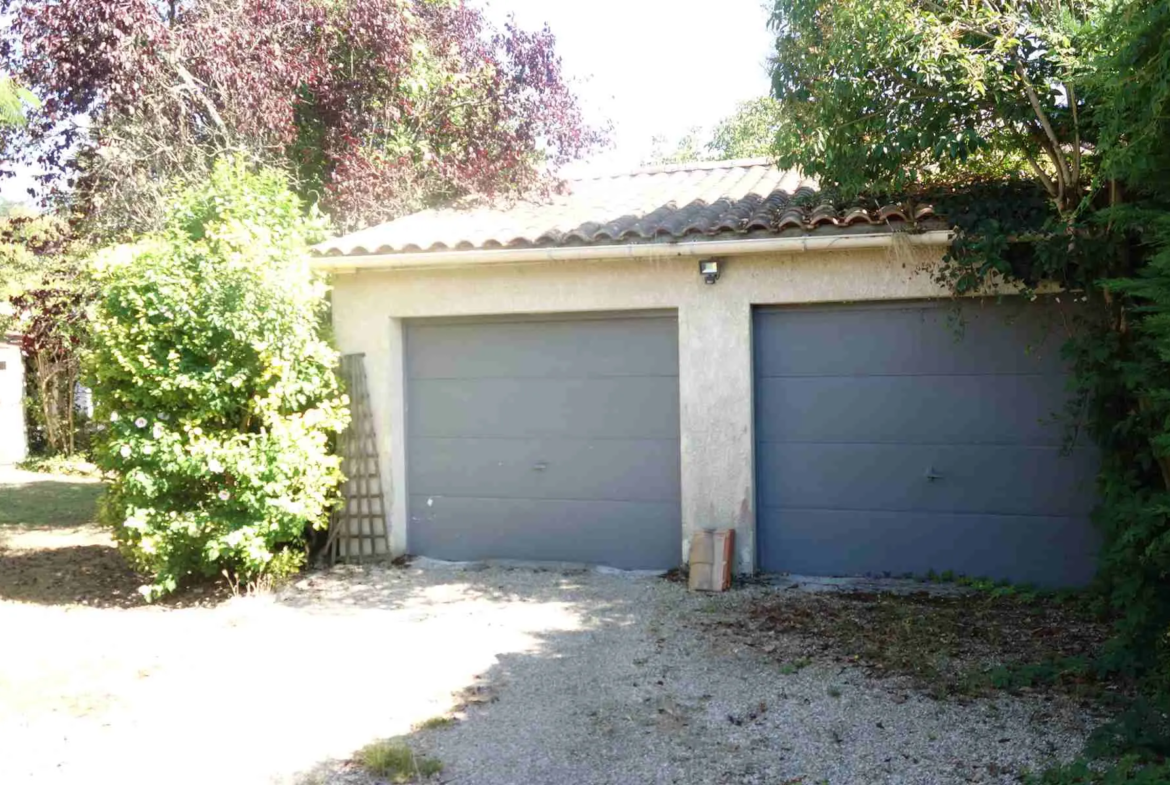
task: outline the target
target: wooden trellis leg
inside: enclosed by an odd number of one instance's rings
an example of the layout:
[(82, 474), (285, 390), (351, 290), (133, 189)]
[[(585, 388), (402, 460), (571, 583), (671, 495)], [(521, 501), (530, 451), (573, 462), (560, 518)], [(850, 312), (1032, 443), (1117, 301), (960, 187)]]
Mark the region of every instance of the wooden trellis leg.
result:
[(389, 554), (390, 548), (381, 479), (378, 445), (364, 366), (364, 354), (342, 356), (340, 372), (350, 395), (351, 422), (339, 440), (342, 468), (347, 478), (343, 487), (343, 503), (333, 514), (326, 548), (331, 563), (356, 561), (360, 564), (367, 558), (379, 558)]

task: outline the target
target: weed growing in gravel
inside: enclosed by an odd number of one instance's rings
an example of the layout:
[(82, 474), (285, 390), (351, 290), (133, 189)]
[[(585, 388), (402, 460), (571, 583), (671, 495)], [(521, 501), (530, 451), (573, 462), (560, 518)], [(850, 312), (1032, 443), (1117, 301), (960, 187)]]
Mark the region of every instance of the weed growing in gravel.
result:
[(450, 716), (441, 716), (432, 717), (417, 724), (414, 727), (415, 730), (436, 730), (448, 728), (455, 724), (455, 719)]
[(442, 772), (443, 764), (435, 759), (417, 756), (404, 742), (396, 739), (387, 739), (374, 742), (364, 747), (355, 754), (355, 760), (370, 773), (397, 785), (413, 782), (417, 779), (425, 779)]
[(826, 692), (828, 696), (833, 698), (837, 698), (841, 697), (842, 693), (840, 688), (834, 685), (832, 685), (827, 688)]
[(810, 660), (806, 658), (799, 658), (795, 660), (783, 663), (780, 667), (780, 673), (784, 675), (793, 675), (811, 664)]

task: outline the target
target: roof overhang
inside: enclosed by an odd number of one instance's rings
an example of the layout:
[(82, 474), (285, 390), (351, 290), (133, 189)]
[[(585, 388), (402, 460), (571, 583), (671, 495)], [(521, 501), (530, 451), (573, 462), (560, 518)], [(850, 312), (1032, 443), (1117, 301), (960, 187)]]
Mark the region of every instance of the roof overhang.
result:
[(451, 250), (376, 254), (321, 256), (313, 260), (313, 267), (321, 271), (343, 274), (367, 271), (464, 267), (503, 264), (507, 265), (579, 261), (583, 262), (634, 259), (665, 260), (674, 258), (719, 257), (759, 254), (781, 254), (890, 248), (900, 243), (916, 246), (939, 247), (949, 245), (954, 234), (949, 230), (932, 230), (918, 233), (888, 231), (868, 233), (760, 238), (698, 240), (686, 242)]

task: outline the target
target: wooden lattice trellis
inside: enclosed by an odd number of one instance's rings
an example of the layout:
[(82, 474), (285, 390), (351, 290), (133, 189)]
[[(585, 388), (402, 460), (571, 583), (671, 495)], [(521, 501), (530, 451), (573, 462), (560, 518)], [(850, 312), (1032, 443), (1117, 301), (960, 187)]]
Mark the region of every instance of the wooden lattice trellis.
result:
[(347, 478), (343, 487), (343, 503), (332, 515), (326, 551), (332, 564), (340, 560), (361, 562), (366, 559), (384, 558), (390, 551), (387, 522), (381, 479), (378, 446), (362, 353), (342, 356), (340, 370), (350, 397), (351, 422), (339, 438), (339, 451), (342, 458), (342, 468)]

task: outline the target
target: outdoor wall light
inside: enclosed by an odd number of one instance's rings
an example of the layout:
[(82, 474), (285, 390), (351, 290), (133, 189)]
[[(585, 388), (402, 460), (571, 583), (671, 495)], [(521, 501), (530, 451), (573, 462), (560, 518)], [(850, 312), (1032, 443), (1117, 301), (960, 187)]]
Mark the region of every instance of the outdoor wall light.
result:
[(706, 284), (714, 284), (718, 279), (720, 274), (719, 269), (719, 262), (715, 259), (704, 259), (699, 261), (699, 271)]

